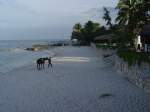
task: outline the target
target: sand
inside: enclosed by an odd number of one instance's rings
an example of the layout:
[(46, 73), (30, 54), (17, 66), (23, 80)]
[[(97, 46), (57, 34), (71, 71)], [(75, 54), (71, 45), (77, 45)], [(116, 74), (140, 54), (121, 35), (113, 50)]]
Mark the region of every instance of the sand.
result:
[(14, 70), (5, 74), (0, 74), (0, 112), (150, 112), (150, 95), (142, 90), (136, 87), (129, 82), (118, 74), (116, 72), (109, 61), (104, 61), (101, 52), (96, 51), (90, 47), (59, 47), (61, 48), (56, 48), (54, 52), (57, 54), (52, 60), (53, 64), (53, 68), (45, 68), (44, 70), (38, 71), (36, 67), (35, 63), (31, 63), (27, 66), (22, 67)]

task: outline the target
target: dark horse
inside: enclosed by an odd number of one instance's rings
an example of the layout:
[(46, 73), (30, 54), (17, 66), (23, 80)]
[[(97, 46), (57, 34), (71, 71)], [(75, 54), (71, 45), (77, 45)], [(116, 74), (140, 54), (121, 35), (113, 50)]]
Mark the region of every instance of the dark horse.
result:
[(43, 58), (39, 58), (37, 61), (37, 69), (39, 70), (43, 68), (44, 70), (44, 66), (45, 60), (44, 62)]
[(44, 70), (45, 61), (48, 61), (48, 69), (50, 65), (52, 67), (51, 57), (47, 58), (49, 57), (44, 57), (46, 58), (39, 58), (37, 61), (37, 69), (39, 70), (43, 68)]

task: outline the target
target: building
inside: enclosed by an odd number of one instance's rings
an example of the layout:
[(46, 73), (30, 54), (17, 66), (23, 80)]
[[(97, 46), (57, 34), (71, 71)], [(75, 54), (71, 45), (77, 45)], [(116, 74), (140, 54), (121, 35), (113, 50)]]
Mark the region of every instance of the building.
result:
[(95, 38), (94, 41), (97, 43), (112, 43), (113, 41), (113, 34), (110, 34), (106, 35), (102, 35)]
[(149, 22), (150, 24), (150, 0), (145, 0), (147, 10), (146, 8), (146, 15)]
[(150, 52), (150, 25), (145, 25), (141, 34), (141, 41), (144, 53), (145, 52)]
[(146, 52), (150, 52), (150, 0), (145, 0), (145, 7), (146, 7), (145, 11), (145, 15), (147, 19), (147, 20), (146, 24), (148, 24), (144, 26), (142, 32), (141, 33), (136, 40), (136, 47), (137, 49), (141, 49), (141, 47), (143, 51)]

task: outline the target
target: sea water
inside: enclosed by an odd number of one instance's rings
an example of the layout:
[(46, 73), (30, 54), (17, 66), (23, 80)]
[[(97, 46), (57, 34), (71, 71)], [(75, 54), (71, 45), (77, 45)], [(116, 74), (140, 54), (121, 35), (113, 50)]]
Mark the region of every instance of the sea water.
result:
[(47, 44), (51, 42), (51, 40), (0, 40), (0, 73), (5, 73), (10, 71), (14, 69), (25, 65), (30, 63), (31, 62), (35, 62), (38, 58), (42, 57), (49, 56), (51, 52), (51, 50), (45, 50), (36, 52), (28, 51), (24, 50), (24, 48), (29, 48), (33, 46), (31, 45), (40, 44)]

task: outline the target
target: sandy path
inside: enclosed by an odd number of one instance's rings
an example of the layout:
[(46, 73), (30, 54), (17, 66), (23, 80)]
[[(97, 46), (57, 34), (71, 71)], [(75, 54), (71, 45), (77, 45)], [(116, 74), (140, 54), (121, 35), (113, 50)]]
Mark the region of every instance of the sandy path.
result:
[[(111, 68), (109, 64), (103, 62), (102, 57), (95, 52), (92, 48), (86, 47), (75, 48), (73, 47), (67, 47), (63, 48), (57, 48), (58, 57), (53, 58), (54, 68), (46, 69), (41, 71), (37, 71), (35, 65), (27, 66), (23, 68), (17, 69), (5, 75), (0, 75), (0, 112), (150, 112), (150, 94), (146, 93), (139, 89), (134, 86), (120, 76)], [(101, 98), (100, 96), (104, 93), (108, 93), (112, 94), (112, 96)]]

